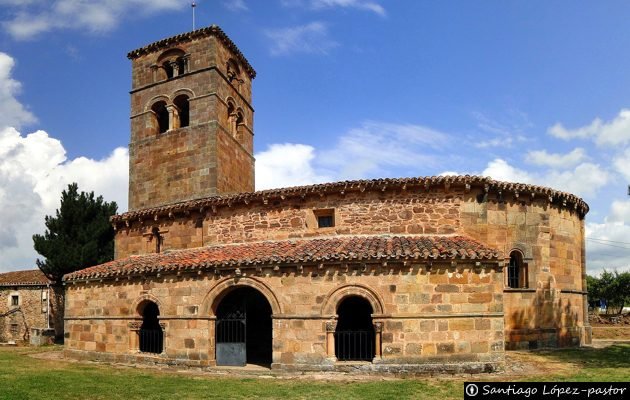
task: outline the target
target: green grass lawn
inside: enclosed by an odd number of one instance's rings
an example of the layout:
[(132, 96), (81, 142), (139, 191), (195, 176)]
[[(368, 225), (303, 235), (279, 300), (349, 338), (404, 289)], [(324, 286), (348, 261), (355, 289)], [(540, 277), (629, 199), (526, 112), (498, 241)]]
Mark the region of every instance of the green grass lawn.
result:
[[(225, 378), (206, 375), (197, 375), (88, 363), (80, 363), (34, 358), (27, 355), (43, 349), (17, 348), (0, 348), (0, 399), (174, 399), (255, 398), (342, 399), (346, 400), (367, 398), (372, 399), (461, 399), (463, 395), (463, 381), (471, 378), (442, 378), (420, 377), (395, 380), (343, 381), (310, 381), (306, 379), (281, 379)], [(535, 353), (536, 363), (544, 363), (551, 371), (556, 366), (565, 366), (556, 373), (529, 378), (523, 375), (522, 380), (571, 381), (626, 381), (630, 379), (630, 345), (616, 345), (603, 349), (575, 349), (539, 352)], [(513, 378), (494, 374), (493, 380), (504, 380)], [(474, 379), (487, 380), (492, 377), (478, 374)]]

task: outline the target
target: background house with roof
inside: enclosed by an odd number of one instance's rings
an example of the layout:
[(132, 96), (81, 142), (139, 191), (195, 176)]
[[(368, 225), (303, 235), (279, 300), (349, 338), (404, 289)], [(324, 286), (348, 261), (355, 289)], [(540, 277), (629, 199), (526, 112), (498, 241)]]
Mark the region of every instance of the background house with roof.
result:
[[(11, 342), (20, 343), (29, 342), (33, 334), (32, 329), (44, 330), (53, 329), (48, 336), (50, 340), (54, 339), (54, 330), (56, 326), (60, 336), (63, 331), (63, 322), (61, 313), (59, 312), (62, 305), (63, 297), (59, 290), (52, 287), (52, 282), (39, 270), (26, 270), (4, 273), (0, 273), (0, 342), (5, 343)], [(35, 332), (36, 337), (41, 332)]]

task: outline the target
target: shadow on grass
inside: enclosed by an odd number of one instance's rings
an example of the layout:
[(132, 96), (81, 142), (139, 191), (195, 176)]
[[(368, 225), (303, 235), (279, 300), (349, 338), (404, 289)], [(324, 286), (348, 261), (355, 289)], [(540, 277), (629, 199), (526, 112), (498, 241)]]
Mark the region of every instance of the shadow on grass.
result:
[(580, 364), (586, 367), (611, 368), (628, 368), (630, 361), (630, 345), (626, 344), (618, 344), (603, 348), (584, 347), (580, 348), (553, 350), (542, 350), (537, 353), (556, 361), (576, 364)]

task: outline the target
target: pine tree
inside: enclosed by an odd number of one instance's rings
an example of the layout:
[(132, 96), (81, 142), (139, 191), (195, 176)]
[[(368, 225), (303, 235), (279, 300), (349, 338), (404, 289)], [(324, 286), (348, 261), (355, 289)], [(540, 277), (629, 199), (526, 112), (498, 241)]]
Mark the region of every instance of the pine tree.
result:
[(48, 278), (60, 284), (64, 274), (70, 273), (85, 268), (112, 260), (114, 255), (114, 231), (109, 219), (118, 210), (115, 202), (105, 202), (101, 196), (95, 197), (93, 192), (88, 193), (82, 192), (78, 194), (78, 184), (69, 184), (67, 190), (62, 191), (60, 208), (56, 210), (56, 216), (45, 216), (46, 232), (42, 235), (37, 234), (33, 236), (35, 250), (44, 257), (44, 261), (37, 259), (37, 266)]

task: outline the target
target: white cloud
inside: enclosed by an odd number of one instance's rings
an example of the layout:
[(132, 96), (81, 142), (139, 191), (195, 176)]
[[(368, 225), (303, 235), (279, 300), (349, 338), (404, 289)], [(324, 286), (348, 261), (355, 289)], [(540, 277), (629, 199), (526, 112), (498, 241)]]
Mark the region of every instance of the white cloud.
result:
[(369, 0), (281, 0), (281, 4), (290, 7), (299, 7), (308, 8), (314, 10), (337, 8), (353, 8), (359, 10), (372, 12), (380, 16), (386, 16), (386, 10), (378, 2)]
[(6, 31), (17, 40), (29, 39), (47, 32), (64, 29), (83, 30), (94, 33), (110, 31), (118, 25), (124, 18), (129, 16), (148, 15), (159, 12), (178, 10), (189, 5), (179, 0), (104, 0), (82, 1), (73, 0), (45, 1), (24, 1), (4, 0), (0, 3), (11, 9), (14, 18), (2, 21)]
[(82, 157), (67, 161), (65, 149), (59, 140), (53, 138), (43, 131), (39, 131), (23, 136), (15, 128), (5, 128), (0, 131), (0, 222), (0, 270), (8, 270), (33, 268), (37, 254), (33, 251), (32, 234), (44, 232), (44, 216), (53, 214), (58, 207), (61, 192), (69, 183), (77, 182), (81, 191), (93, 191), (98, 195), (102, 195), (108, 201), (116, 201), (120, 209), (125, 210), (127, 203), (128, 169), (128, 151), (122, 148), (115, 149), (109, 156), (101, 160), (93, 160)]
[(613, 120), (606, 122), (602, 121), (600, 118), (596, 118), (588, 125), (572, 129), (567, 129), (561, 123), (557, 123), (548, 129), (548, 133), (561, 139), (567, 140), (575, 138), (585, 139), (590, 138), (594, 140), (599, 146), (616, 146), (630, 143), (630, 109), (622, 109), (619, 113)]
[(334, 147), (321, 152), (317, 160), (318, 164), (327, 169), (334, 171), (337, 177), (343, 179), (356, 179), (386, 175), (393, 168), (407, 167), (415, 171), (419, 169), (437, 166), (439, 158), (434, 152), (443, 147), (450, 140), (448, 135), (427, 127), (413, 124), (402, 124), (368, 121), (342, 135)]
[(553, 171), (543, 176), (541, 180), (545, 186), (549, 186), (555, 189), (561, 190), (581, 196), (593, 196), (603, 187), (609, 183), (610, 179), (610, 175), (607, 171), (597, 164), (589, 163), (582, 163), (572, 170), (560, 171)]
[(12, 78), (12, 71), (15, 65), (14, 59), (7, 54), (0, 52), (0, 127), (9, 126), (15, 126), (20, 127), (22, 124), (36, 122), (35, 116), (22, 105), (15, 97), (21, 92), (21, 83)]
[(348, 179), (358, 179), (391, 176), (393, 169), (406, 168), (414, 172), (437, 164), (440, 158), (434, 154), (449, 142), (449, 136), (444, 133), (422, 126), (410, 124), (398, 124), (370, 121), (341, 135), (335, 145), (330, 148), (317, 150), (311, 146), (302, 144), (274, 144), (264, 151), (256, 154), (256, 190), (289, 186), (302, 185)]
[(605, 221), (608, 223), (630, 223), (630, 201), (622, 201), (616, 200), (612, 202), (609, 215), (606, 217)]
[(502, 117), (503, 121), (499, 121), (492, 118), (481, 112), (471, 112), (472, 116), (476, 121), (477, 127), (483, 134), (484, 138), (491, 134), (492, 138), (480, 140), (474, 139), (474, 146), (481, 149), (496, 147), (510, 148), (519, 143), (525, 142), (527, 139), (523, 132), (532, 126), (527, 115), (519, 110), (513, 109), (509, 109)]
[(533, 151), (528, 152), (525, 158), (527, 162), (541, 166), (546, 166), (554, 168), (568, 168), (577, 165), (586, 158), (586, 152), (581, 148), (577, 148), (567, 154), (549, 153), (545, 150)]
[(223, 3), (225, 8), (226, 8), (231, 11), (235, 12), (242, 11), (247, 11), (248, 7), (244, 0), (225, 0)]
[(266, 30), (265, 34), (272, 42), (271, 55), (283, 55), (295, 53), (328, 54), (329, 51), (338, 46), (337, 42), (330, 38), (326, 24), (319, 22), (312, 22), (308, 24), (284, 28)]
[(603, 223), (586, 223), (586, 230), (587, 270), (588, 274), (595, 275), (601, 273), (604, 269), (611, 270), (615, 269), (622, 270), (630, 270), (630, 242), (628, 239), (630, 236), (630, 201), (614, 201), (611, 206), (610, 213), (605, 219)]
[(615, 157), (613, 161), (613, 165), (617, 172), (618, 172), (630, 183), (630, 148), (626, 148), (625, 151)]
[(616, 269), (620, 271), (625, 270), (630, 270), (630, 247), (627, 243), (630, 236), (630, 226), (620, 222), (613, 223), (587, 223), (586, 228), (587, 272), (590, 275), (599, 275), (605, 268), (609, 271)]
[(534, 183), (534, 179), (530, 174), (523, 170), (521, 170), (510, 165), (504, 160), (498, 158), (488, 163), (486, 168), (482, 173), (483, 176), (489, 176), (496, 180), (513, 182), (524, 183)]
[(353, 8), (361, 10), (373, 12), (381, 16), (385, 16), (386, 12), (384, 8), (378, 3), (373, 1), (355, 0), (312, 0), (311, 3), (314, 8), (331, 8), (338, 7), (349, 8)]
[(288, 144), (274, 144), (269, 146), (268, 149), (255, 155), (256, 161), (256, 190), (304, 185), (326, 182), (331, 180), (328, 176), (321, 175), (316, 171), (312, 163), (315, 157), (315, 149), (310, 146), (302, 144)]
[(516, 168), (503, 159), (498, 158), (488, 163), (488, 164), (482, 175), (491, 177), (497, 180), (532, 184), (550, 187), (554, 189), (568, 192), (580, 196), (593, 196), (610, 181), (610, 174), (599, 165), (590, 163), (583, 163), (577, 166), (573, 169), (561, 171), (555, 170), (549, 170), (542, 173), (535, 173)]

